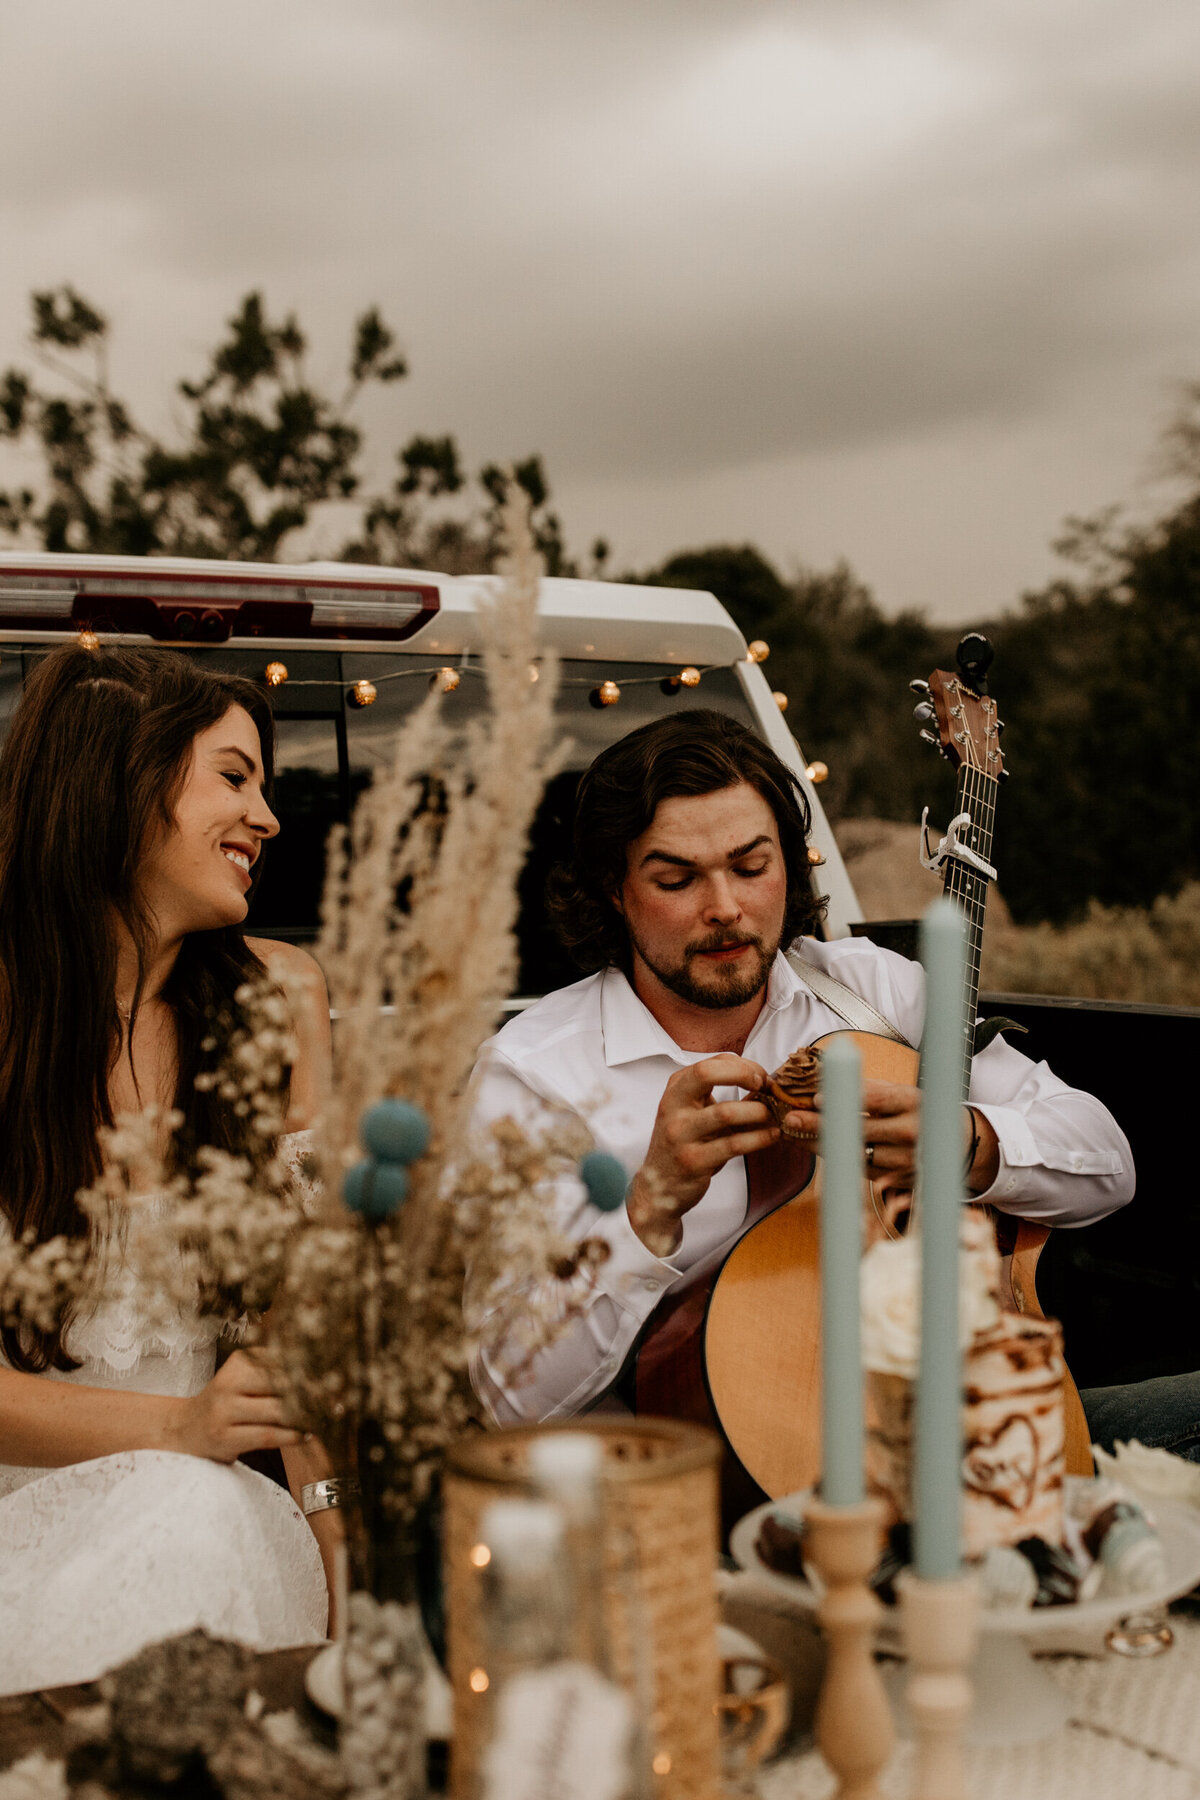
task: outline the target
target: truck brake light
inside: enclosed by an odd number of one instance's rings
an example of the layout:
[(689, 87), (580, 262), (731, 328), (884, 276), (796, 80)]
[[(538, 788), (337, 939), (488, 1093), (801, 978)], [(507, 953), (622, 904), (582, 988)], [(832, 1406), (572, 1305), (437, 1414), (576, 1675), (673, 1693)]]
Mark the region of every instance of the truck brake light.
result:
[(156, 573), (151, 562), (143, 574), (65, 567), (53, 570), (0, 566), (0, 628), (33, 630), (82, 629), (145, 636), (161, 641), (221, 643), (234, 638), (303, 638), (333, 640), (397, 640), (409, 637), (440, 609), (436, 584), (376, 581), (297, 580), (295, 575), (228, 576)]

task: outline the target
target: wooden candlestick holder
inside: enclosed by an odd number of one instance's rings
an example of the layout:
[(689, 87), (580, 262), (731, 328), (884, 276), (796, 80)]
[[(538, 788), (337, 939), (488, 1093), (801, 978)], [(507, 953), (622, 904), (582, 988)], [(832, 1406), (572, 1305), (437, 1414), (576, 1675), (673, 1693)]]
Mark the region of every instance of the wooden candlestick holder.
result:
[(885, 1691), (872, 1654), (873, 1638), (883, 1609), (867, 1584), (882, 1542), (885, 1513), (881, 1503), (871, 1498), (853, 1506), (832, 1506), (813, 1498), (804, 1509), (807, 1525), (804, 1554), (823, 1578), (826, 1587), (817, 1612), (827, 1640), (827, 1663), (816, 1712), (816, 1733), (822, 1755), (839, 1780), (835, 1800), (881, 1800), (877, 1777), (891, 1755), (895, 1733)]
[(966, 1800), (966, 1779), (963, 1752), (963, 1733), (972, 1698), (972, 1684), (968, 1672), (974, 1656), (977, 1636), (978, 1591), (975, 1576), (967, 1575), (938, 1580), (924, 1579), (907, 1570), (898, 1580), (909, 1669), (906, 1697), (917, 1735), (913, 1791), (914, 1800)]

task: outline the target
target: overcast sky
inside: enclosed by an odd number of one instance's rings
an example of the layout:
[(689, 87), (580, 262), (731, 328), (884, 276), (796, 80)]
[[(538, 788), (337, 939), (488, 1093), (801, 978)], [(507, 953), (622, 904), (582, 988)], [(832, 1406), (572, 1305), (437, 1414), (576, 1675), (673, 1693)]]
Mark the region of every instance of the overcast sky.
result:
[(885, 606), (962, 619), (1002, 609), (1056, 568), (1049, 546), (1063, 519), (1120, 499), (1145, 507), (1149, 456), (1179, 380), (1200, 377), (1200, 6), (1186, 0), (295, 0), (0, 0), (0, 365), (25, 360), (28, 290), (70, 279), (114, 320), (113, 378), (155, 425), (167, 422), (170, 381), (197, 366), (241, 294), (255, 286), (310, 330), (313, 371), (335, 376), (352, 316), (376, 300), (397, 329), (414, 372), (367, 409), (374, 442), (389, 449), (416, 431), (457, 434), (469, 462), (542, 451), (572, 546), (606, 535), (618, 567), (644, 567), (679, 547), (752, 539), (786, 570), (847, 558)]

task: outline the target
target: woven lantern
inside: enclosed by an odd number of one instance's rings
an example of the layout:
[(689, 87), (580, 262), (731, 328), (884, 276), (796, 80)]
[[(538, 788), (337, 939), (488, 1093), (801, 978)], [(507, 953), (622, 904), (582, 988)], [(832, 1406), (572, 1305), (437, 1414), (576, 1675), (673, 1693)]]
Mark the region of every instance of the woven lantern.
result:
[[(633, 1694), (638, 1664), (648, 1657), (651, 1693), (646, 1699), (654, 1736), (650, 1754), (656, 1800), (719, 1800), (717, 1608), (716, 1588), (718, 1440), (710, 1431), (674, 1420), (615, 1418), (572, 1419), (565, 1429), (600, 1434), (604, 1448), (605, 1608), (615, 1676)], [(474, 1433), (451, 1448), (445, 1468), (443, 1541), (448, 1614), (448, 1666), (455, 1699), (451, 1800), (474, 1800), (484, 1725), (487, 1650), (483, 1641), (481, 1516), (491, 1500), (527, 1495), (526, 1458), (530, 1441), (555, 1427), (539, 1426)], [(632, 1597), (627, 1571), (635, 1570)]]

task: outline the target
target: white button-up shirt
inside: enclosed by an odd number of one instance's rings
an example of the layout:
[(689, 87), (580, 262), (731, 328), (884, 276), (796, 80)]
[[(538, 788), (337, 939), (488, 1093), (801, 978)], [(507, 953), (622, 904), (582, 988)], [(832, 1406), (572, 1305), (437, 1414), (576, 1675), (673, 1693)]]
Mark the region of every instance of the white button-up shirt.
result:
[[(631, 1178), (643, 1161), (666, 1082), (675, 1071), (714, 1053), (682, 1050), (641, 1002), (622, 973), (611, 967), (543, 998), (510, 1021), (483, 1047), (473, 1080), (472, 1124), (482, 1128), (507, 1115), (535, 1131), (546, 1125), (546, 1104), (583, 1117), (598, 1147), (617, 1157)], [(746, 1217), (747, 1187), (744, 1158), (735, 1157), (715, 1175), (701, 1201), (682, 1218), (682, 1240), (668, 1261), (657, 1257), (636, 1237), (624, 1207), (603, 1215), (586, 1203), (582, 1183), (566, 1182), (556, 1199), (561, 1219), (576, 1237), (601, 1237), (611, 1249), (584, 1300), (583, 1312), (536, 1360), (519, 1385), (507, 1380), (500, 1360), (483, 1351), (472, 1369), (478, 1391), (497, 1421), (526, 1421), (568, 1417), (592, 1405), (608, 1388), (661, 1295), (715, 1248), (734, 1240)], [(1135, 1174), (1128, 1142), (1107, 1109), (997, 1037), (973, 1064), (970, 1100), (989, 1120), (1000, 1143), (999, 1171), (991, 1190), (978, 1197), (1020, 1217), (1061, 1227), (1083, 1226), (1114, 1211), (1132, 1198)], [(925, 982), (920, 965), (862, 939), (804, 940), (803, 955), (866, 999), (915, 1045), (921, 1040)], [(741, 1054), (771, 1072), (795, 1050), (846, 1024), (814, 995), (781, 953), (772, 967), (764, 1005)], [(713, 1100), (738, 1099), (740, 1089), (717, 1088)]]

